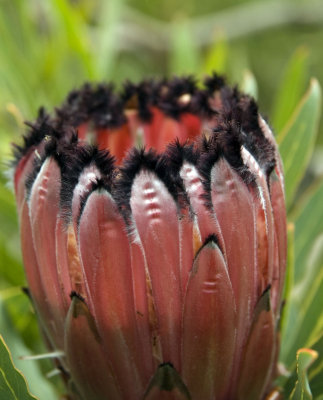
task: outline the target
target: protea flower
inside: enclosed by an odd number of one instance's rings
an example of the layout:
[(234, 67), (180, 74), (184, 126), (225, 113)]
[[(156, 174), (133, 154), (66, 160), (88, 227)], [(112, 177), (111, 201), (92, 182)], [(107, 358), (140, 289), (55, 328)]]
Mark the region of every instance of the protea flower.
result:
[(111, 85), (85, 86), (69, 95), (64, 105), (50, 117), (42, 110), (24, 140), (23, 146), (17, 146), (14, 181), (21, 231), (22, 252), (30, 293), (48, 348), (61, 354), (56, 360), (68, 385), (71, 398), (84, 400), (193, 399), (201, 400), (262, 399), (271, 391), (275, 375), (279, 341), (278, 326), (286, 258), (286, 230), (282, 166), (272, 132), (259, 113), (254, 100), (225, 85), (223, 80), (215, 75), (205, 80), (204, 88), (198, 89), (193, 78), (125, 85), (122, 94), (116, 95)]

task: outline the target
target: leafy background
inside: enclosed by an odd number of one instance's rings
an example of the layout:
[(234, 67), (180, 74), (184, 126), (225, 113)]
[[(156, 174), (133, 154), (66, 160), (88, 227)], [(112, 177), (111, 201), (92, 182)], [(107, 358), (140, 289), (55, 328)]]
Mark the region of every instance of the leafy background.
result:
[[(112, 80), (118, 85), (127, 78), (136, 81), (144, 77), (177, 74), (194, 74), (201, 76), (214, 70), (225, 74), (231, 83), (238, 83), (241, 88), (258, 98), (263, 115), (268, 116), (275, 131), (285, 166), (289, 232), (288, 268), (285, 292), (286, 301), (281, 322), (282, 344), (280, 369), (282, 374), (276, 383), (283, 388), (284, 398), (301, 399), (323, 399), (323, 125), (319, 121), (321, 106), (321, 93), (319, 81), (323, 82), (323, 53), (320, 48), (323, 41), (323, 0), (204, 0), (151, 1), (145, 0), (0, 0), (0, 274), (0, 331), (12, 354), (13, 362), (25, 375), (31, 392), (40, 399), (55, 400), (63, 390), (52, 364), (48, 360), (32, 361), (20, 357), (45, 352), (30, 303), (20, 289), (25, 284), (19, 243), (19, 235), (13, 194), (6, 176), (11, 142), (18, 141), (24, 130), (24, 120), (35, 118), (38, 107), (43, 104), (50, 110), (62, 101), (68, 91), (87, 81)], [(0, 397), (8, 399), (30, 399), (23, 380), (13, 367), (6, 346), (0, 340)], [(314, 349), (298, 351), (298, 374), (296, 370), (296, 351), (305, 347)]]

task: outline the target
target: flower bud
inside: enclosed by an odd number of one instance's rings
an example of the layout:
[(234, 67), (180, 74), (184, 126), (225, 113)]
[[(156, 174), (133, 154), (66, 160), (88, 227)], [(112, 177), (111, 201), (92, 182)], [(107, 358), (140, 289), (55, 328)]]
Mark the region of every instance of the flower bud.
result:
[(214, 75), (204, 81), (204, 88), (198, 88), (193, 78), (157, 82), (145, 81), (136, 85), (127, 82), (121, 94), (116, 94), (111, 85), (85, 86), (69, 95), (62, 107), (50, 117), (42, 110), (25, 137), (23, 145), (15, 148), (15, 174), (14, 179), (24, 264), (31, 297), (49, 348), (64, 355), (57, 359), (67, 381), (71, 398), (84, 400), (193, 399), (199, 400), (262, 399), (270, 392), (275, 374), (279, 342), (278, 323), (282, 299), (286, 259), (286, 223), (282, 165), (272, 131), (260, 114), (254, 100), (226, 86), (223, 79)]

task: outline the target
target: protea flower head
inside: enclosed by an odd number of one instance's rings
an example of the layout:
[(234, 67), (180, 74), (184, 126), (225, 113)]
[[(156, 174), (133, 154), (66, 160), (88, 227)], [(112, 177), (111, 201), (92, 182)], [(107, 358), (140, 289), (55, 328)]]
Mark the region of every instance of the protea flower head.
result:
[(264, 399), (271, 390), (276, 371), (279, 338), (278, 327), (286, 258), (286, 225), (282, 166), (271, 129), (259, 113), (254, 100), (225, 85), (224, 80), (215, 75), (206, 79), (202, 88), (191, 78), (144, 82), (137, 84), (126, 83), (122, 92), (117, 95), (110, 85), (87, 85), (69, 95), (64, 105), (50, 117), (42, 109), (35, 123), (31, 124), (22, 146), (16, 146), (14, 183), (20, 223), (22, 252), (30, 294), (49, 349), (61, 352), (56, 360), (68, 385), (71, 398), (84, 400), (193, 399), (199, 400)]

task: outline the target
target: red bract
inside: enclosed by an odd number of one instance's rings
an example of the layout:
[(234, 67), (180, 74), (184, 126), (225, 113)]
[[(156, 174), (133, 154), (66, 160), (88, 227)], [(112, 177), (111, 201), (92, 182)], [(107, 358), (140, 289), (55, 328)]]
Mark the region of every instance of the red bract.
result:
[(30, 293), (49, 348), (64, 353), (57, 361), (68, 384), (71, 398), (87, 400), (190, 399), (202, 400), (227, 399), (263, 399), (272, 388), (278, 352), (278, 327), (286, 259), (286, 227), (282, 167), (273, 135), (251, 98), (225, 86), (221, 78), (214, 76), (205, 81), (205, 87), (199, 90), (192, 78), (125, 85), (122, 94), (116, 95), (111, 86), (85, 86), (69, 95), (64, 105), (51, 117), (41, 111), (21, 147), (16, 146), (15, 187), (21, 230), (22, 251)]

